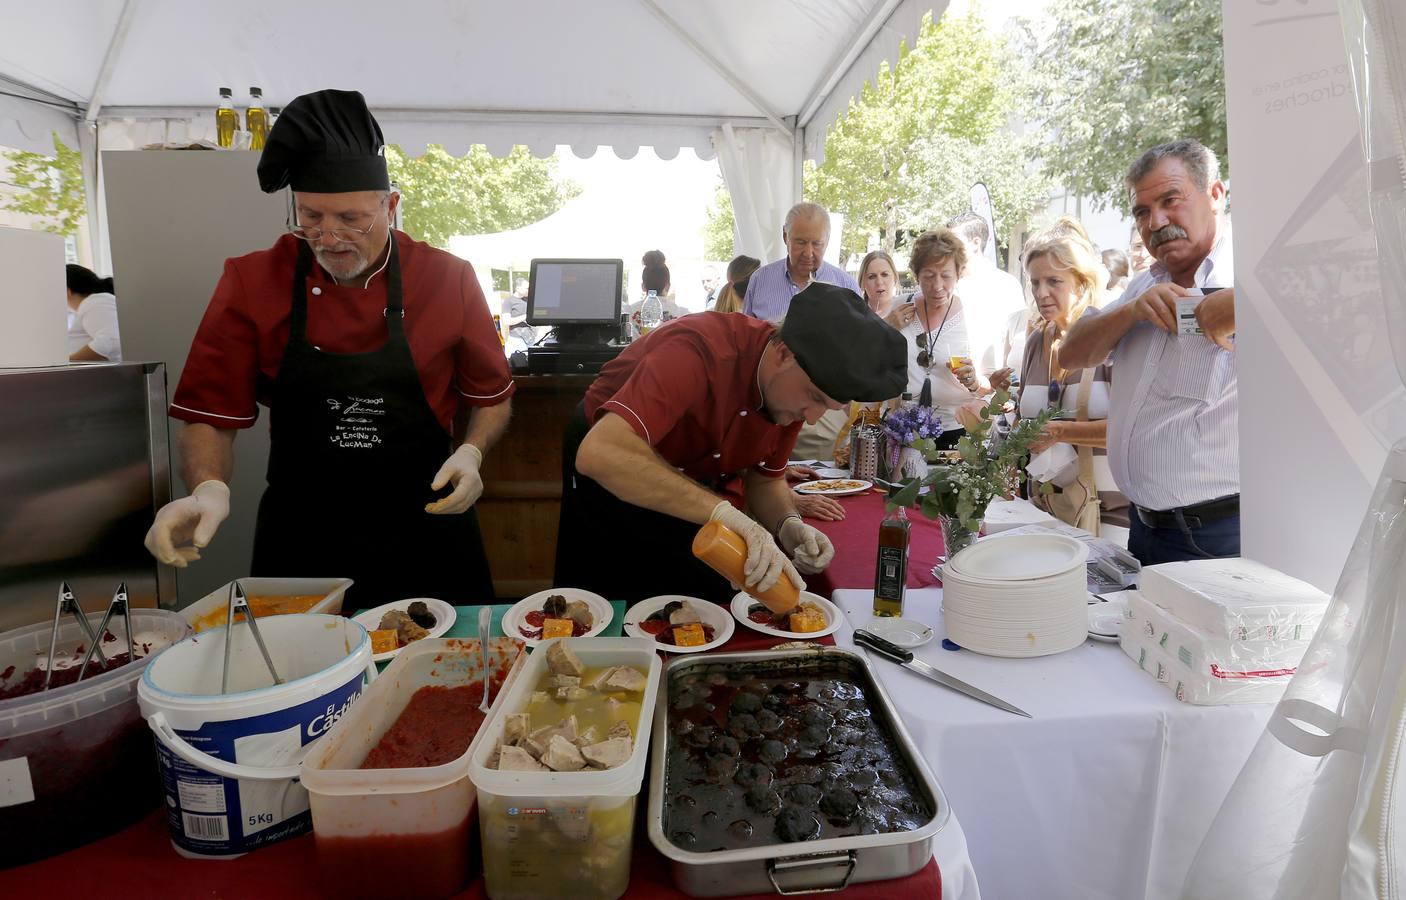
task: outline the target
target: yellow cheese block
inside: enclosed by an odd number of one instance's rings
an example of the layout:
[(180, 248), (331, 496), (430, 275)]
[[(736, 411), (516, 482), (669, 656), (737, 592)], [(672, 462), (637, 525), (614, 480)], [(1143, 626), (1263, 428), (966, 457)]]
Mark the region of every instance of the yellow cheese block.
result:
[(798, 633), (811, 633), (823, 630), (827, 625), (826, 617), (822, 611), (811, 605), (804, 605), (789, 616), (789, 630)]
[(544, 620), (542, 640), (565, 637), (571, 637), (573, 633), (573, 621), (569, 619), (553, 619), (549, 618)]
[(398, 633), (396, 628), (370, 631), (370, 636), (373, 647), (373, 654), (388, 652), (398, 649)]
[(706, 635), (701, 623), (692, 623), (687, 625), (675, 626), (672, 630), (675, 645), (680, 647), (701, 646), (707, 642)]

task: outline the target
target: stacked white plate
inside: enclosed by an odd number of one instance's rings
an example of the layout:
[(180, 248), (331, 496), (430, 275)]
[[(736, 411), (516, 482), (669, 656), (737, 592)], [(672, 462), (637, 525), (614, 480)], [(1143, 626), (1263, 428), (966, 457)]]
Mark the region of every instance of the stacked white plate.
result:
[(1058, 533), (1008, 536), (995, 540), (982, 540), (955, 555), (943, 568), (944, 620), (948, 639), (965, 648), (986, 655), (1005, 657), (1034, 657), (1060, 653), (1082, 644), (1088, 632), (1086, 570), (1087, 546), (1079, 540)]

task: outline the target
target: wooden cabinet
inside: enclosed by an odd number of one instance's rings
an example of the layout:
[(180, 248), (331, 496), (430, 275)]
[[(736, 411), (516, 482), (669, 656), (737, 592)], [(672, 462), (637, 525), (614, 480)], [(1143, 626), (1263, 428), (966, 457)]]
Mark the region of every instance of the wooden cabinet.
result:
[(483, 473), (485, 491), (477, 506), (498, 599), (516, 599), (552, 586), (561, 496), (561, 442), (566, 423), (596, 376), (592, 375), (516, 375), (517, 390), (513, 398), (513, 418), (503, 440), (487, 455)]

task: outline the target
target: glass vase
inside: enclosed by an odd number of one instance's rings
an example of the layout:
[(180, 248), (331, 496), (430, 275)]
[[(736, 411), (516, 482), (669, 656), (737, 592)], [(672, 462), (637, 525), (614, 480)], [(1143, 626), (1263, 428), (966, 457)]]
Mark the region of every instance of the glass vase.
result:
[(944, 546), (944, 552), (946, 559), (950, 562), (955, 556), (959, 552), (975, 542), (979, 534), (980, 522), (975, 529), (968, 529), (962, 523), (960, 518), (954, 516), (938, 515)]
[(900, 451), (897, 477), (893, 480), (905, 480), (910, 478), (921, 479), (928, 475), (929, 467), (924, 454), (920, 450), (910, 447), (905, 447)]

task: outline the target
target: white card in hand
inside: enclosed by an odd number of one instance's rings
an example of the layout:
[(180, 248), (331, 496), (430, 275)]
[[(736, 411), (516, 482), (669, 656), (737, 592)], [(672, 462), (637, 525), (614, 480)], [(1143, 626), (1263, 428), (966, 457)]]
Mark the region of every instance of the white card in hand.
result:
[(1196, 317), (1196, 309), (1204, 298), (1200, 296), (1189, 296), (1176, 299), (1176, 316), (1179, 335), (1202, 335), (1203, 332)]

